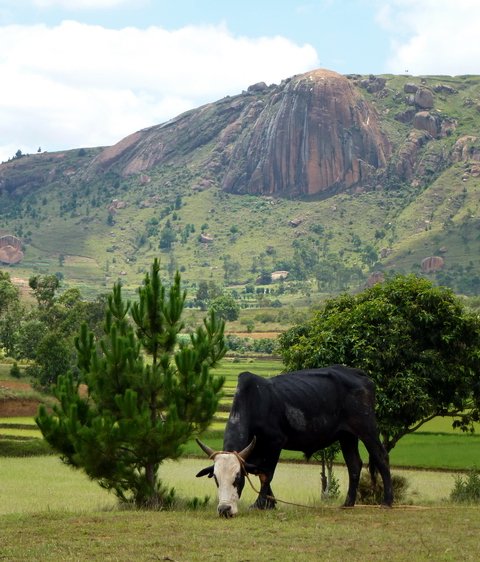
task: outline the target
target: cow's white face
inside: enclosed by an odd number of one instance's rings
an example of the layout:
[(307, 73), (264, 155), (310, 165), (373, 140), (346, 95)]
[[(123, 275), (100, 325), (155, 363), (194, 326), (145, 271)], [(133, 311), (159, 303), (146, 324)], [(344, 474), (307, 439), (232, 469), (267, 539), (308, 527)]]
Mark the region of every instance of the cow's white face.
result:
[(236, 454), (230, 453), (219, 453), (214, 457), (213, 477), (218, 488), (218, 505), (217, 509), (220, 516), (231, 517), (237, 514), (238, 510), (238, 502), (241, 496), (245, 481), (242, 464)]
[(218, 515), (226, 517), (231, 517), (237, 514), (238, 510), (238, 504), (245, 482), (245, 476), (247, 469), (252, 472), (253, 465), (249, 465), (245, 462), (255, 446), (256, 439), (254, 436), (249, 445), (239, 452), (219, 451), (215, 451), (197, 439), (199, 447), (214, 461), (214, 465), (203, 469), (195, 476), (200, 477), (204, 476), (213, 477), (216, 483), (218, 490)]

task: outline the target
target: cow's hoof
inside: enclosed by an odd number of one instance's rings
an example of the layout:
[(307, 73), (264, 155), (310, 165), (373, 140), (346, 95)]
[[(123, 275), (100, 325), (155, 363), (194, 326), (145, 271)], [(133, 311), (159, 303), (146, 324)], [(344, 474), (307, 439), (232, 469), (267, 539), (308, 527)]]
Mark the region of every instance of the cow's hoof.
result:
[(354, 502), (345, 502), (344, 504), (339, 507), (342, 509), (350, 509), (354, 508), (355, 504)]
[(271, 500), (260, 500), (262, 501), (256, 500), (250, 507), (250, 509), (267, 510), (275, 509), (276, 506), (276, 502)]

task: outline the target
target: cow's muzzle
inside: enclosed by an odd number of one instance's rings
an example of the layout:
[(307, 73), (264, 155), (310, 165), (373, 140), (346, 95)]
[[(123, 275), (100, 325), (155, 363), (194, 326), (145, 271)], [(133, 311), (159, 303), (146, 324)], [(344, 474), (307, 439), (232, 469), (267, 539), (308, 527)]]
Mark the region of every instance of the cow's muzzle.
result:
[(231, 518), (234, 514), (230, 505), (226, 504), (220, 504), (218, 507), (218, 513), (220, 517)]

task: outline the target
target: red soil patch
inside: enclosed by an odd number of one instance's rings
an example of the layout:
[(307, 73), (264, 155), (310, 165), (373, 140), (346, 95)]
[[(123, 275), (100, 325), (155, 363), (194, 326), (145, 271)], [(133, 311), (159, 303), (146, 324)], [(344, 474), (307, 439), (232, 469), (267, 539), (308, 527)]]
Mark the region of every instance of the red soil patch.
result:
[(8, 389), (17, 390), (23, 390), (28, 391), (32, 389), (31, 385), (28, 383), (20, 381), (11, 380), (5, 381), (7, 380), (1, 380), (0, 383), (0, 389), (3, 390), (10, 390)]
[(0, 417), (24, 417), (33, 416), (37, 414), (39, 405), (39, 402), (35, 400), (23, 399), (0, 399)]
[[(0, 380), (0, 390), (6, 395), (0, 398), (0, 417), (22, 417), (33, 416), (38, 413), (38, 408), (41, 402), (40, 400), (33, 398), (23, 398), (15, 397), (15, 391), (31, 391), (32, 387), (29, 383), (13, 380)], [(79, 390), (81, 397), (87, 397), (87, 386), (82, 384)], [(12, 391), (10, 396), (9, 391)]]
[(2, 380), (0, 383), (0, 390), (5, 391), (6, 397), (0, 398), (0, 417), (23, 417), (36, 415), (38, 410), (39, 401), (35, 399), (8, 397), (8, 391), (27, 391), (31, 390), (31, 385), (28, 383), (20, 381), (8, 380), (9, 381)]

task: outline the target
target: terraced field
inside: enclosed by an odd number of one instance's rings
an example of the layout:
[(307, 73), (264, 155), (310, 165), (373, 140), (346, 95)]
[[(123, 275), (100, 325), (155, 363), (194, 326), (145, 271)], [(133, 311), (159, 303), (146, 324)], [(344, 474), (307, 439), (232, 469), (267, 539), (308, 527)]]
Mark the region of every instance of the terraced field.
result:
[[(413, 467), (425, 469), (464, 470), (477, 466), (480, 458), (480, 424), (477, 425), (475, 434), (466, 434), (452, 428), (449, 418), (436, 418), (426, 424), (416, 433), (405, 436), (391, 453), (391, 465), (401, 467)], [(35, 454), (47, 454), (51, 452), (44, 441), (33, 419), (42, 397), (33, 391), (27, 382), (10, 380), (0, 380), (0, 456), (11, 456)], [(208, 431), (202, 436), (213, 448), (222, 449), (223, 434), (239, 373), (248, 370), (265, 377), (272, 376), (281, 372), (283, 368), (281, 361), (276, 359), (240, 358), (225, 359), (217, 371), (225, 377), (224, 393), (219, 409)], [(184, 446), (185, 455), (195, 456), (199, 454), (198, 446), (193, 440)], [(285, 460), (302, 460), (302, 453), (284, 451), (281, 458)], [(344, 460), (339, 456), (339, 463)], [(367, 455), (363, 452), (365, 460)]]

